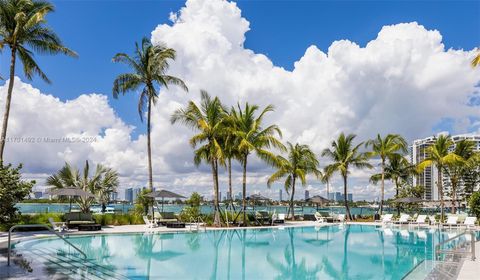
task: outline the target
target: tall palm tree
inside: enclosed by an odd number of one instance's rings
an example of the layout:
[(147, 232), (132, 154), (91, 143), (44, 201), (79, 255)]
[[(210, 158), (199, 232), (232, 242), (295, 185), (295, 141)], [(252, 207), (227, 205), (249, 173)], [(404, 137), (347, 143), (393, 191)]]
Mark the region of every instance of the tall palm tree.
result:
[[(95, 169), (95, 171), (91, 175), (89, 162), (87, 160), (83, 169), (83, 173), (76, 168), (67, 163), (55, 174), (47, 178), (46, 184), (55, 188), (78, 188), (91, 193), (94, 194), (99, 202), (105, 202), (105, 197), (109, 196), (111, 192), (115, 191), (119, 184), (118, 175), (115, 171), (102, 165), (98, 164)], [(90, 207), (93, 200), (92, 198), (84, 198), (80, 197), (78, 202), (82, 212), (86, 213), (90, 211)]]
[(321, 155), (328, 158), (333, 162), (326, 167), (334, 172), (338, 172), (342, 176), (344, 185), (344, 202), (348, 221), (353, 219), (352, 218), (349, 208), (347, 198), (347, 183), (348, 175), (350, 172), (351, 167), (360, 168), (369, 168), (373, 167), (368, 162), (368, 155), (359, 151), (360, 147), (365, 143), (362, 142), (356, 145), (353, 144), (353, 140), (357, 136), (353, 134), (346, 135), (342, 132), (337, 139), (331, 143), (331, 149), (327, 148), (323, 150)]
[(41, 54), (51, 54), (49, 55), (64, 54), (73, 57), (78, 56), (75, 52), (65, 47), (60, 39), (51, 28), (46, 25), (46, 16), (50, 13), (54, 11), (53, 5), (44, 1), (18, 0), (0, 0), (0, 49), (7, 45), (10, 50), (10, 66), (9, 81), (0, 141), (0, 161), (3, 161), (3, 156), (11, 103), (13, 90), (17, 56), (23, 64), (23, 71), (26, 78), (30, 81), (35, 74), (47, 83), (51, 82), (34, 59), (34, 52)]
[(224, 127), (224, 131), (222, 139), (222, 146), (224, 154), (226, 161), (228, 176), (228, 185), (230, 197), (229, 199), (232, 206), (233, 206), (232, 174), (232, 159), (240, 160), (240, 155), (238, 149), (238, 144), (239, 140), (235, 133), (236, 129), (236, 123), (234, 118), (232, 115), (233, 107), (232, 111), (228, 112), (228, 116), (227, 114)]
[[(387, 164), (385, 166), (383, 176), (384, 179), (390, 180), (394, 183), (396, 192), (395, 198), (399, 197), (400, 188), (402, 184), (406, 184), (411, 176), (415, 174), (415, 166), (410, 164), (407, 159), (403, 156), (395, 153), (389, 156)], [(382, 180), (382, 173), (371, 175), (370, 181), (375, 184)], [(397, 214), (400, 215), (400, 209), (401, 208), (397, 207)]]
[(272, 183), (285, 177), (284, 187), (287, 193), (291, 194), (290, 201), (290, 207), (289, 211), (292, 215), (292, 219), (295, 220), (294, 211), (294, 198), (296, 182), (298, 178), (304, 187), (307, 182), (306, 178), (308, 174), (313, 174), (321, 178), (321, 173), (318, 169), (318, 165), (319, 163), (314, 153), (308, 145), (293, 144), (287, 141), (288, 156), (285, 158), (279, 155), (275, 161), (277, 170), (267, 181), (268, 186), (270, 187)]
[(219, 193), (218, 172), (218, 165), (224, 163), (225, 157), (224, 152), (220, 143), (223, 136), (224, 129), (223, 125), (226, 119), (226, 110), (218, 98), (218, 97), (213, 98), (205, 91), (201, 91), (201, 101), (199, 106), (191, 100), (186, 107), (175, 111), (171, 118), (171, 124), (179, 122), (199, 132), (190, 139), (190, 143), (192, 147), (197, 148), (194, 153), (194, 163), (198, 166), (202, 160), (210, 164), (212, 172), (214, 193), (214, 224), (220, 227), (220, 213), (218, 193)]
[(455, 148), (452, 152), (459, 157), (446, 162), (445, 169), (445, 173), (449, 176), (450, 180), (451, 191), (450, 196), (452, 199), (452, 213), (456, 214), (456, 206), (455, 204), (457, 199), (458, 187), (461, 181), (466, 177), (466, 173), (471, 171), (470, 167), (474, 161), (473, 155), (475, 155), (474, 151), (475, 143), (472, 141), (466, 140), (462, 140), (455, 144)]
[(163, 44), (153, 45), (145, 36), (139, 44), (135, 44), (135, 52), (133, 57), (123, 53), (118, 53), (112, 58), (113, 62), (122, 62), (129, 66), (133, 71), (132, 73), (125, 73), (118, 75), (113, 84), (113, 97), (118, 98), (119, 94), (124, 94), (131, 91), (141, 90), (138, 105), (138, 112), (142, 122), (145, 111), (145, 107), (147, 107), (147, 147), (149, 184), (149, 188), (153, 191), (153, 175), (151, 153), (151, 115), (152, 107), (157, 103), (159, 91), (157, 87), (163, 87), (167, 89), (171, 85), (175, 85), (180, 86), (183, 90), (188, 91), (187, 87), (181, 79), (165, 74), (168, 70), (170, 60), (175, 60), (176, 54), (175, 50), (167, 47)]
[(476, 66), (480, 65), (480, 51), (479, 51), (476, 56), (472, 59), (471, 63), (472, 67), (478, 67)]
[(326, 184), (327, 199), (330, 200), (330, 181), (333, 174), (334, 170), (333, 170), (327, 166), (323, 168), (323, 170), (321, 178), (321, 182)]
[(263, 126), (263, 119), (266, 113), (274, 111), (274, 107), (271, 105), (266, 106), (257, 117), (256, 113), (259, 108), (257, 105), (249, 105), (247, 102), (242, 110), (239, 103), (237, 106), (238, 112), (235, 108), (231, 110), (231, 114), (235, 122), (235, 135), (238, 140), (238, 144), (237, 149), (243, 170), (242, 197), (242, 207), (244, 226), (246, 222), (246, 179), (248, 158), (250, 154), (254, 153), (262, 160), (273, 165), (277, 157), (267, 149), (276, 148), (284, 151), (285, 147), (277, 137), (282, 137), (281, 131), (277, 125), (271, 125), (264, 128)]
[(454, 143), (449, 135), (440, 135), (431, 146), (427, 147), (425, 151), (427, 155), (425, 159), (417, 165), (418, 172), (422, 172), (425, 168), (434, 165), (437, 170), (437, 184), (438, 192), (440, 197), (441, 209), (441, 219), (443, 222), (444, 216), (444, 193), (442, 181), (443, 176), (443, 172), (448, 164), (460, 161), (462, 159), (454, 153), (449, 152), (449, 149)]
[(383, 214), (384, 194), (385, 168), (387, 160), (395, 154), (403, 153), (401, 154), (407, 153), (407, 144), (405, 140), (400, 135), (396, 134), (389, 134), (385, 137), (383, 139), (379, 133), (376, 138), (366, 142), (366, 147), (371, 146), (373, 150), (369, 154), (369, 156), (378, 156), (381, 160), (380, 164), (381, 168), (381, 198), (379, 210), (381, 216)]

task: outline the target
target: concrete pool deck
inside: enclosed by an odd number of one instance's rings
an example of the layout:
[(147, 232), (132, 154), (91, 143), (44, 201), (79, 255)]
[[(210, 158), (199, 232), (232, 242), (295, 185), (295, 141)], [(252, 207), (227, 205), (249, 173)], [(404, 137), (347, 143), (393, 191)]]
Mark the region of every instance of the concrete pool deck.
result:
[[(68, 231), (63, 234), (73, 236), (78, 235), (109, 234), (142, 233), (146, 232), (155, 233), (168, 233), (193, 232), (197, 231), (196, 227), (192, 228), (188, 227), (184, 228), (168, 228), (164, 227), (150, 228), (146, 228), (145, 225), (127, 225), (123, 226), (104, 226), (101, 231), (90, 232), (88, 231), (81, 232), (77, 231)], [(8, 232), (0, 232), (0, 279), (39, 279), (39, 276), (27, 272), (17, 265), (13, 264), (8, 268), (7, 265), (6, 251), (8, 238)], [(477, 279), (480, 274), (480, 241), (476, 241), (476, 252), (477, 260), (473, 261), (469, 259), (465, 260), (459, 272), (457, 279)], [(250, 227), (254, 229), (265, 228), (276, 228), (280, 229), (286, 227), (327, 226), (335, 224), (322, 224), (311, 221), (287, 221), (282, 225), (255, 227)], [(44, 232), (20, 232), (12, 234), (12, 243), (24, 240), (49, 237), (53, 237), (51, 233)], [(205, 230), (246, 229), (243, 227), (216, 228), (212, 227), (201, 227), (197, 230), (201, 232)], [(348, 224), (353, 224), (377, 226), (381, 226), (381, 223), (367, 222), (351, 222)], [(409, 227), (412, 229), (416, 229), (416, 227)], [(475, 230), (480, 230), (477, 226)]]

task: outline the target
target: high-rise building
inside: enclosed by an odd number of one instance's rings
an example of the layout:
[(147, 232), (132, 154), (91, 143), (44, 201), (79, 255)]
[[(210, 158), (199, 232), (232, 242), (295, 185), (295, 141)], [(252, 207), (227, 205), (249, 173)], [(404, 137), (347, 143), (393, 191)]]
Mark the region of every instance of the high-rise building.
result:
[(305, 200), (308, 200), (309, 198), (309, 191), (307, 190), (305, 190)]
[(335, 200), (336, 202), (343, 201), (344, 199), (344, 195), (342, 193), (338, 192), (336, 192), (335, 195)]
[(133, 191), (132, 198), (132, 202), (136, 203), (134, 202), (138, 199), (137, 198), (141, 191), (142, 190), (141, 187), (137, 187), (139, 188), (134, 188)]
[[(438, 200), (439, 196), (437, 184), (438, 178), (437, 170), (435, 166), (428, 166), (421, 173), (416, 176), (412, 176), (411, 183), (415, 186), (423, 186), (424, 190), (423, 199), (428, 200)], [(414, 140), (412, 145), (410, 147), (410, 162), (415, 165), (423, 161), (428, 156), (426, 149), (435, 142), (436, 138), (434, 135), (423, 139)], [(476, 134), (465, 134), (450, 136), (454, 143), (449, 149), (450, 151), (454, 150), (456, 143), (462, 140), (468, 140), (474, 142), (474, 151), (480, 151), (480, 135)], [(446, 172), (442, 172), (442, 184), (444, 193), (444, 197), (448, 199), (448, 195), (451, 190), (451, 185), (450, 178)], [(465, 182), (461, 180), (459, 183), (458, 189), (463, 189)], [(477, 184), (474, 189), (479, 190), (479, 184)]]
[(125, 189), (125, 200), (131, 203), (135, 202), (134, 201), (133, 196), (133, 188), (129, 188)]
[(282, 201), (283, 200), (282, 193), (282, 189), (279, 189), (279, 201)]
[(352, 193), (348, 193), (347, 196), (347, 200), (351, 202), (353, 201), (353, 194)]
[(115, 201), (118, 200), (118, 192), (111, 192), (110, 195), (110, 199), (111, 201)]
[(329, 193), (328, 195), (328, 199), (331, 201), (335, 202), (336, 201), (335, 197), (335, 193)]

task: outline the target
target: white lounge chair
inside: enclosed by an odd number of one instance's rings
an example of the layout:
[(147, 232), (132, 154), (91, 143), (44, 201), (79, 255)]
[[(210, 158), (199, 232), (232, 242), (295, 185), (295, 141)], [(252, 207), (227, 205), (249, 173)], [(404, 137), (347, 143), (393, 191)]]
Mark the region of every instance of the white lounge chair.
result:
[(400, 220), (393, 222), (396, 224), (408, 224), (410, 219), (410, 215), (406, 214), (401, 214), (401, 215), (399, 219)]
[(427, 217), (427, 215), (418, 215), (416, 220), (409, 223), (409, 225), (416, 225), (418, 226), (423, 225), (427, 225), (426, 219)]
[(448, 217), (446, 223), (445, 222), (444, 226), (448, 226), (450, 228), (453, 226), (457, 226), (458, 216), (456, 216), (452, 215)]
[(278, 216), (277, 217), (276, 222), (279, 223), (283, 223), (285, 222), (286, 214), (280, 213), (276, 215)]
[(464, 222), (463, 225), (464, 226), (468, 228), (474, 228), (475, 226), (475, 222), (476, 224), (477, 218), (475, 217), (466, 217)]
[(431, 225), (437, 225), (439, 224), (434, 215), (429, 215), (431, 216), (428, 216), (430, 224)]
[(316, 221), (316, 222), (321, 223), (321, 224), (326, 223), (326, 218), (321, 215), (321, 214), (317, 212), (314, 214)]
[(393, 214), (386, 214), (381, 217), (381, 220), (374, 221), (377, 222), (381, 222), (383, 226), (384, 225), (391, 223), (392, 223)]
[(143, 219), (145, 224), (147, 228), (153, 228), (158, 227), (157, 222), (156, 224), (155, 220), (149, 220), (147, 216), (143, 216)]
[(51, 225), (53, 229), (53, 230), (57, 231), (62, 232), (67, 230), (67, 227), (65, 222), (55, 222), (51, 216), (48, 220)]
[(338, 214), (337, 219), (340, 223), (345, 223), (346, 219), (345, 220), (346, 216), (345, 214)]

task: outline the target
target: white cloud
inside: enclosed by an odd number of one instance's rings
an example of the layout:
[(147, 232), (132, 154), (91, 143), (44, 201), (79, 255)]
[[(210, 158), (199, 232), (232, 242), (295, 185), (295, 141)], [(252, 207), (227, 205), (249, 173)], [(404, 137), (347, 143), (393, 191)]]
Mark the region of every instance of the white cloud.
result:
[[(474, 70), (468, 65), (474, 51), (445, 49), (440, 31), (426, 29), (416, 22), (385, 26), (364, 48), (348, 40), (334, 41), (325, 53), (312, 44), (295, 64), (292, 72), (278, 67), (266, 56), (245, 48), (243, 44), (250, 25), (234, 2), (216, 0), (189, 0), (179, 12), (170, 15), (171, 24), (161, 24), (151, 33), (153, 43), (164, 42), (177, 50), (177, 60), (172, 64), (171, 73), (185, 80), (191, 91), (187, 94), (173, 87), (167, 92), (162, 92), (153, 113), (153, 158), (156, 184), (170, 187), (185, 194), (195, 191), (211, 194), (211, 180), (208, 166), (201, 166), (198, 170), (192, 163), (192, 151), (187, 141), (193, 132), (181, 126), (171, 126), (169, 122), (171, 113), (191, 99), (199, 101), (199, 89), (205, 89), (229, 105), (247, 101), (261, 105), (274, 104), (277, 110), (268, 116), (267, 122), (279, 124), (284, 133), (284, 140), (309, 144), (318, 152), (329, 145), (333, 138), (342, 131), (358, 134), (358, 140), (364, 140), (378, 133), (398, 132), (409, 139), (431, 135), (447, 119), (452, 121), (454, 132), (464, 132), (478, 125), (478, 108), (467, 105), (472, 97), (478, 95), (479, 70)], [(93, 94), (80, 96), (76, 99), (64, 102), (42, 93), (26, 84), (17, 82), (15, 90), (9, 136), (50, 136), (54, 137), (86, 135), (97, 137), (97, 142), (89, 144), (51, 144), (19, 145), (7, 144), (7, 158), (13, 158), (15, 162), (24, 162), (29, 173), (46, 173), (60, 167), (65, 159), (78, 164), (88, 158), (119, 169), (125, 185), (145, 184), (146, 179), (145, 134), (136, 139), (130, 139), (131, 128), (114, 113), (105, 96)], [(269, 191), (264, 184), (271, 170), (252, 157), (249, 176), (250, 192), (261, 191), (272, 197), (277, 197), (279, 185)], [(379, 188), (368, 184), (369, 171), (353, 171), (351, 188), (363, 198), (376, 197)], [(314, 194), (324, 190), (324, 184), (311, 180), (309, 188)], [(240, 169), (238, 165), (234, 166), (235, 192), (240, 190)], [(226, 176), (221, 174), (222, 189), (226, 189)], [(335, 180), (332, 188), (340, 190), (340, 182)], [(4, 85), (0, 90), (2, 99), (6, 90)], [(304, 194), (300, 186), (298, 193)]]

